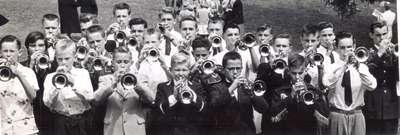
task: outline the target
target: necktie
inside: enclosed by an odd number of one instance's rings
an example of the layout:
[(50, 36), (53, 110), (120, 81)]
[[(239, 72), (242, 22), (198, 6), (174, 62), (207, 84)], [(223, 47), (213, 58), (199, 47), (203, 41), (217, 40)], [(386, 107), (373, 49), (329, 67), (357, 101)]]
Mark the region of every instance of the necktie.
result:
[(213, 56), (214, 56), (220, 52), (221, 52), (219, 47), (213, 47)]
[(334, 63), (335, 62), (333, 54), (334, 53), (330, 53), (329, 58), (330, 56), (331, 63)]
[(165, 55), (170, 55), (171, 49), (171, 39), (167, 37), (164, 38), (166, 39), (165, 46)]
[(348, 71), (344, 73), (341, 86), (344, 87), (345, 91), (344, 95), (345, 97), (345, 103), (348, 107), (349, 106), (352, 104), (352, 97), (351, 84), (350, 75), (350, 71)]
[(317, 66), (318, 68), (318, 86), (320, 90), (324, 90), (325, 88), (323, 85), (322, 81), (323, 73), (323, 68), (321, 66)]

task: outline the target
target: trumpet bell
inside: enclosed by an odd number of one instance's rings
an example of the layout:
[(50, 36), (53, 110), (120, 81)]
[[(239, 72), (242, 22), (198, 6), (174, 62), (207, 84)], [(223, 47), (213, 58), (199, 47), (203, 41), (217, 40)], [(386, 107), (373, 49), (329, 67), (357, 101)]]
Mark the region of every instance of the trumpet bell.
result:
[(182, 90), (184, 91), (181, 91), (180, 95), (182, 103), (185, 104), (190, 104), (192, 99), (193, 99), (193, 93), (191, 91), (187, 90)]
[(369, 52), (367, 48), (363, 47), (358, 47), (355, 51), (355, 57), (357, 60), (358, 61), (362, 63), (362, 62), (366, 62), (367, 61), (369, 56)]
[(321, 65), (322, 64), (324, 60), (324, 56), (320, 53), (315, 53), (312, 57), (313, 62), (317, 65)]
[(215, 64), (214, 62), (210, 60), (208, 60), (204, 61), (201, 65), (201, 69), (204, 74), (212, 74), (214, 71)]
[(9, 67), (5, 66), (1, 66), (0, 69), (0, 81), (6, 82), (7, 81), (11, 80), (13, 74), (11, 69)]
[(266, 91), (266, 85), (264, 81), (260, 80), (256, 80), (253, 85), (253, 91), (255, 92), (259, 92)]
[(76, 52), (76, 57), (81, 60), (85, 58), (87, 53), (88, 53), (88, 49), (86, 47), (82, 46), (77, 46), (76, 50), (77, 54)]
[(222, 43), (222, 38), (219, 36), (215, 36), (211, 38), (212, 46), (213, 47), (220, 47)]
[(38, 58), (38, 67), (41, 69), (45, 69), (49, 68), (49, 60), (48, 56), (42, 56)]
[(269, 45), (264, 44), (260, 46), (259, 51), (261, 56), (265, 57), (269, 55), (270, 53), (269, 49)]
[(102, 60), (98, 58), (96, 59), (94, 59), (93, 62), (93, 68), (95, 71), (99, 71), (103, 70), (104, 65)]
[(136, 38), (131, 38), (128, 40), (128, 44), (131, 46), (135, 46), (138, 45), (138, 40), (137, 42)]
[(242, 41), (248, 46), (256, 42), (256, 36), (254, 34), (250, 33), (247, 33), (243, 36)]
[(273, 61), (273, 65), (274, 69), (283, 69), (287, 67), (287, 65), (286, 61), (285, 61), (282, 59), (277, 59)]
[(302, 99), (303, 101), (306, 105), (310, 105), (314, 103), (314, 99), (315, 97), (313, 92), (309, 91), (305, 91), (302, 95)]
[(126, 74), (122, 76), (121, 79), (121, 86), (125, 89), (134, 89), (137, 83), (137, 78), (132, 74)]
[(60, 89), (66, 87), (68, 80), (66, 75), (64, 74), (58, 73), (57, 75), (56, 73), (52, 79), (53, 86), (58, 89)]
[(116, 42), (121, 43), (122, 42), (126, 39), (126, 35), (123, 31), (119, 31), (115, 34), (115, 38)]

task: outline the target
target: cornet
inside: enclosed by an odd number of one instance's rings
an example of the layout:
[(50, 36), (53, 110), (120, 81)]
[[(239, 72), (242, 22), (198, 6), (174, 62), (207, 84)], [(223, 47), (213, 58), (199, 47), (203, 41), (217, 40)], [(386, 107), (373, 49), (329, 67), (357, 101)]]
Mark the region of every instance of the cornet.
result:
[(117, 31), (119, 32), (115, 33), (114, 38), (116, 42), (120, 45), (124, 43), (126, 38), (128, 37), (126, 36), (125, 32), (121, 31)]
[(93, 63), (93, 70), (96, 71), (102, 71), (104, 68), (104, 64), (103, 60), (99, 58), (96, 58), (94, 59), (92, 65)]
[(247, 33), (245, 34), (244, 34), (243, 38), (241, 40), (247, 47), (251, 47), (255, 45), (252, 44), (256, 42), (256, 36), (252, 33)]
[(321, 65), (322, 64), (324, 60), (324, 56), (320, 53), (313, 53), (315, 54), (311, 54), (309, 57), (313, 63), (313, 64), (317, 65)]
[(222, 44), (222, 39), (223, 41), (222, 37), (218, 36), (214, 36), (210, 38), (211, 44), (212, 42), (212, 47), (220, 47)]
[[(367, 61), (369, 57), (369, 52), (367, 48), (363, 47), (359, 47), (357, 48), (356, 48), (354, 52), (354, 56), (352, 56), (349, 58), (350, 63), (354, 63), (358, 62), (362, 63)], [(356, 61), (353, 60), (355, 59)]]
[(129, 90), (130, 89), (134, 89), (137, 83), (137, 78), (132, 74), (128, 74), (130, 73), (123, 75), (120, 80), (121, 84), (121, 86), (125, 89)]
[(136, 38), (132, 38), (134, 37), (130, 38), (129, 37), (127, 44), (129, 44), (131, 46), (137, 46), (138, 44), (138, 40), (137, 42)]
[(200, 68), (203, 73), (208, 75), (209, 74), (215, 73), (214, 72), (215, 66), (216, 66), (214, 62), (210, 60), (207, 60), (203, 61)]
[(62, 73), (58, 73), (54, 75), (52, 79), (53, 86), (58, 89), (60, 89), (66, 87), (68, 83), (68, 79), (66, 75)]
[(36, 66), (40, 69), (45, 69), (49, 68), (49, 64), (50, 64), (49, 60), (49, 56), (45, 54), (40, 54), (36, 59)]
[(153, 48), (149, 50), (148, 53), (147, 59), (151, 61), (156, 61), (160, 55), (160, 52), (155, 48)]
[[(0, 70), (0, 81), (1, 81), (5, 82), (10, 80), (14, 77), (14, 73), (12, 71), (10, 67), (11, 63), (11, 62), (5, 59), (6, 61), (3, 63), (1, 63)], [(3, 59), (5, 58), (0, 58)]]
[(189, 89), (188, 84), (188, 80), (184, 77), (180, 77), (180, 79), (176, 82), (178, 82), (175, 88), (175, 89), (178, 93), (179, 98), (183, 104), (190, 104), (194, 97), (194, 93)]
[(307, 105), (312, 105), (314, 103), (315, 95), (313, 91), (308, 90), (301, 92), (301, 95), (300, 95), (302, 102), (303, 102)]
[(257, 80), (253, 83), (252, 88), (253, 92), (261, 92), (266, 91), (266, 83), (264, 81), (260, 80)]
[(88, 48), (87, 48), (84, 46), (77, 46), (76, 51), (76, 56), (78, 60), (81, 60), (85, 59), (86, 56), (88, 52)]
[(98, 57), (99, 56), (97, 51), (93, 49), (91, 49), (88, 51), (88, 55), (92, 57)]
[(260, 55), (263, 57), (269, 56), (270, 52), (269, 47), (270, 46), (266, 44), (262, 44), (261, 46), (260, 44), (259, 51)]
[(284, 69), (288, 66), (287, 65), (286, 61), (280, 58), (279, 59), (275, 59), (272, 64), (273, 69)]

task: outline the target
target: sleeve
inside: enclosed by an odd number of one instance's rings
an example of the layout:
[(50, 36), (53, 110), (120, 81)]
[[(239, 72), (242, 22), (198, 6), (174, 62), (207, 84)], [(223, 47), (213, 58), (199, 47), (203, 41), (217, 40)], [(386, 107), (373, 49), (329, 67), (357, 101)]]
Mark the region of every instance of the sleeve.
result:
[(340, 73), (344, 73), (345, 67), (346, 66), (341, 65), (341, 66), (337, 64), (330, 64), (323, 69), (325, 69), (324, 72), (324, 76), (322, 78), (322, 82), (324, 86), (330, 89), (334, 89), (339, 79)]
[(73, 76), (75, 81), (74, 84), (73, 89), (76, 89), (76, 92), (80, 94), (88, 101), (90, 101), (94, 99), (93, 87), (92, 86), (89, 74), (87, 70), (81, 69), (83, 70), (77, 70), (80, 71), (79, 74)]
[[(264, 97), (264, 95), (260, 96), (254, 96), (252, 99), (254, 109), (258, 112), (264, 114), (264, 113), (268, 113), (270, 108), (269, 104), (268, 103)], [(269, 93), (264, 93), (267, 94)]]
[(368, 67), (364, 64), (360, 63), (359, 68), (358, 66), (358, 71), (359, 71), (362, 84), (362, 86), (366, 88), (367, 90), (371, 91), (375, 90), (376, 86), (377, 88), (377, 83), (376, 79), (369, 71)]
[(104, 94), (107, 94), (105, 93), (107, 88), (110, 84), (111, 83), (109, 78), (107, 77), (109, 76), (101, 76), (99, 79), (98, 89), (94, 92), (94, 99), (96, 103), (96, 104), (100, 104), (104, 101), (105, 101), (106, 98)]
[(23, 73), (27, 73), (22, 76), (26, 78), (28, 79), (26, 80), (30, 80), (29, 82), (33, 89), (37, 91), (39, 90), (39, 87), (36, 75), (33, 70), (28, 68), (30, 70), (25, 70), (27, 71)]
[(45, 80), (44, 83), (44, 84), (43, 101), (45, 105), (51, 109), (54, 109), (52, 105), (53, 103), (53, 101), (57, 96), (56, 88), (53, 86), (52, 82), (52, 78), (54, 75), (54, 73), (47, 75)]
[(269, 65), (269, 63), (261, 63), (258, 68), (256, 80), (263, 80), (264, 82), (268, 82), (267, 77), (268, 79), (268, 72), (272, 70), (271, 69)]
[(168, 99), (168, 95), (167, 95), (163, 92), (162, 85), (164, 84), (160, 84), (157, 86), (157, 90), (155, 99), (155, 103), (157, 107), (158, 107), (160, 108), (156, 110), (158, 110), (163, 114), (168, 114), (170, 111), (169, 103)]
[(209, 91), (210, 97), (208, 105), (210, 109), (215, 109), (223, 106), (229, 103), (231, 97), (228, 91), (228, 87), (227, 87), (222, 83), (224, 82), (218, 82), (220, 83), (212, 84), (208, 87), (207, 86), (207, 91)]

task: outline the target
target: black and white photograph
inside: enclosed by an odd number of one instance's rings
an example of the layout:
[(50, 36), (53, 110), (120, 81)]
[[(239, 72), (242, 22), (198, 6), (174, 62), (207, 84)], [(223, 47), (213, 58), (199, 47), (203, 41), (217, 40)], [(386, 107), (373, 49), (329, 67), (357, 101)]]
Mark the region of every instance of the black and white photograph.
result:
[(398, 0), (393, 0), (0, 0), (0, 135), (400, 135), (400, 98), (398, 37)]

